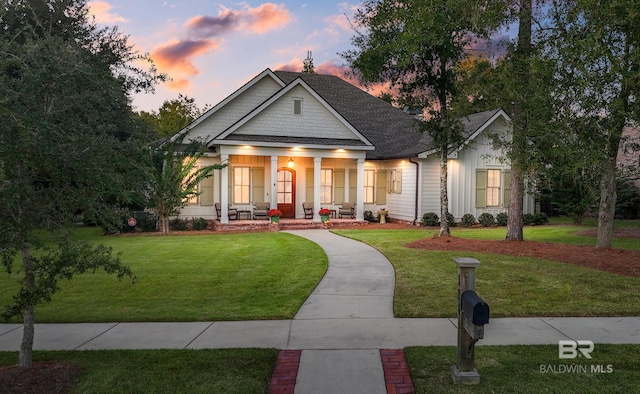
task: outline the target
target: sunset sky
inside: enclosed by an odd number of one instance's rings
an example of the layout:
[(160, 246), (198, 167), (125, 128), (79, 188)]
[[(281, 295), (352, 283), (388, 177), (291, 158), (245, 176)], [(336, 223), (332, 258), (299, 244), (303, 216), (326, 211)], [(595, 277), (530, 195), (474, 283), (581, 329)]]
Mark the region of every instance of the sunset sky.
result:
[(347, 18), (352, 16), (359, 3), (353, 3), (323, 0), (288, 0), (276, 3), (261, 1), (145, 0), (108, 0), (89, 2), (90, 9), (97, 22), (104, 25), (117, 25), (122, 32), (130, 36), (129, 42), (142, 52), (149, 52), (159, 70), (168, 74), (173, 80), (159, 87), (154, 95), (135, 95), (134, 104), (136, 110), (157, 110), (165, 100), (177, 98), (179, 92), (195, 99), (199, 107), (216, 104), (266, 68), (300, 71), (308, 50), (312, 52), (317, 72), (340, 75), (345, 61), (337, 54), (351, 48), (350, 38), (354, 35)]

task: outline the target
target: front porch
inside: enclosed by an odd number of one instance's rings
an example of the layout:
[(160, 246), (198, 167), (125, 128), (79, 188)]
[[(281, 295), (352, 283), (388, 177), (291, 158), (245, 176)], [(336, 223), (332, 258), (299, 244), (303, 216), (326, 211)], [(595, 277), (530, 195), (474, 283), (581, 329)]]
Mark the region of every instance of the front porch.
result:
[(213, 230), (216, 232), (240, 232), (263, 231), (298, 230), (307, 229), (326, 229), (343, 226), (365, 226), (369, 224), (368, 221), (344, 218), (340, 219), (336, 218), (331, 219), (325, 223), (320, 222), (316, 222), (310, 219), (290, 219), (280, 218), (279, 223), (275, 224), (271, 224), (270, 220), (245, 220), (241, 219), (235, 220), (229, 220), (228, 223), (222, 223), (217, 219), (213, 221)]

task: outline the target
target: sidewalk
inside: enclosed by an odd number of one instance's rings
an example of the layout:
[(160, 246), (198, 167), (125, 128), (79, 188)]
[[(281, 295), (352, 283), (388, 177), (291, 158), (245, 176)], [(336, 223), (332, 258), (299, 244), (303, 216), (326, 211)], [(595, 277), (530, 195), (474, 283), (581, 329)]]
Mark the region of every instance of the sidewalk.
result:
[[(456, 346), (456, 318), (426, 319), (393, 319), (394, 272), (392, 267), (383, 255), (367, 245), (335, 235), (326, 230), (302, 230), (289, 232), (309, 239), (320, 245), (329, 257), (329, 268), (325, 276), (292, 320), (222, 322), (36, 324), (34, 350), (167, 349), (244, 348), (248, 347), (275, 348), (289, 351), (297, 370), (296, 393), (386, 393), (384, 360), (395, 360), (396, 355), (387, 351), (408, 346)], [(492, 318), (485, 328), (485, 337), (477, 346), (518, 344), (527, 345), (548, 344), (555, 345), (562, 339), (590, 340), (596, 343), (622, 344), (640, 344), (640, 317), (595, 317), (591, 318)], [(18, 351), (22, 335), (21, 324), (0, 324), (0, 351)]]

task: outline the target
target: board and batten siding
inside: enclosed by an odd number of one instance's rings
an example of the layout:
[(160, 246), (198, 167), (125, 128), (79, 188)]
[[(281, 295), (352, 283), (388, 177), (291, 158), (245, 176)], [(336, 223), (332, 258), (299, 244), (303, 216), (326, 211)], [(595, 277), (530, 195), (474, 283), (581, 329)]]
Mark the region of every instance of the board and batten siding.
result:
[(433, 212), (440, 216), (440, 160), (434, 155), (426, 159), (421, 159), (421, 186), (422, 190), (420, 203), (419, 206), (419, 216), (418, 220), (421, 220), (424, 213)]

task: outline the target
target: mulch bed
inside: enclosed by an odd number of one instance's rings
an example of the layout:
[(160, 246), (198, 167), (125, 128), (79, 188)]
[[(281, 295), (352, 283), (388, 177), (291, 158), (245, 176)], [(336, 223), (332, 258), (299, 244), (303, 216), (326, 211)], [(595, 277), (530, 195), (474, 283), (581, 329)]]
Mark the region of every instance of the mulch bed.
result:
[(6, 393), (61, 394), (69, 392), (77, 380), (82, 371), (81, 367), (62, 362), (49, 361), (51, 362), (35, 362), (31, 368), (23, 368), (16, 366), (4, 367), (0, 368), (0, 393)]

